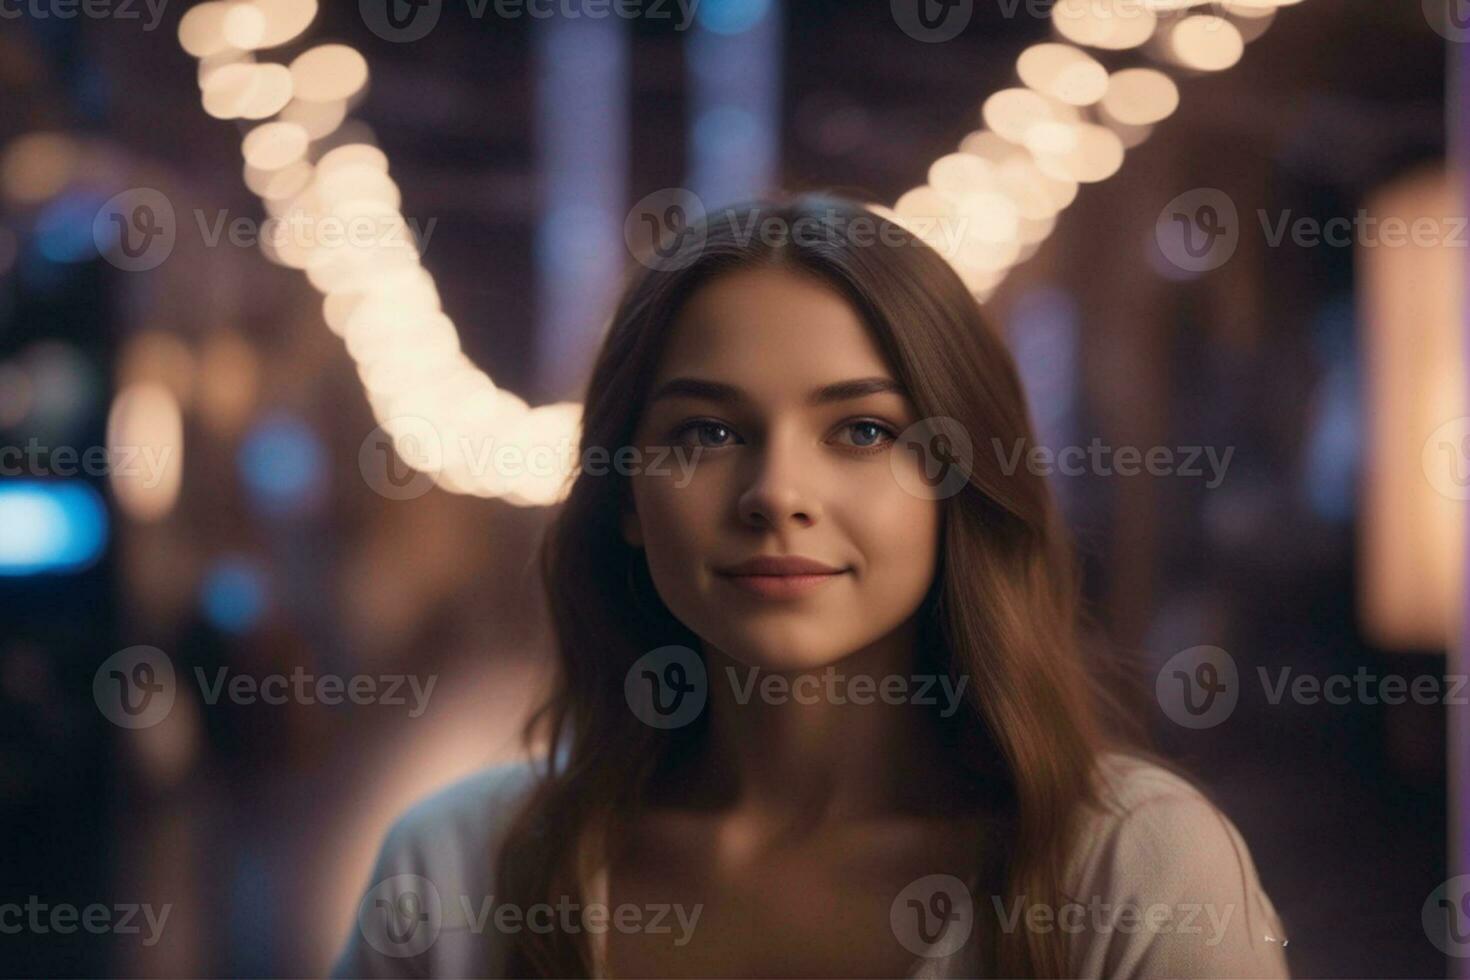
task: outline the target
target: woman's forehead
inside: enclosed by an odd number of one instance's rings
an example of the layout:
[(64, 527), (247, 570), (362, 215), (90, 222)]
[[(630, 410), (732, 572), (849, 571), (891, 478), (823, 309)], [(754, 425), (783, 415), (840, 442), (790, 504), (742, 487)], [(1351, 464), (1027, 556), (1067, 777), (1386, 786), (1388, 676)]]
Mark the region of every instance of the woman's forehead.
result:
[(866, 323), (850, 302), (833, 288), (810, 277), (772, 268), (731, 273), (704, 285), (684, 304), (674, 321), (660, 368), (660, 383), (681, 374), (730, 375), (752, 379), (779, 377), (811, 387), (849, 378), (891, 374)]

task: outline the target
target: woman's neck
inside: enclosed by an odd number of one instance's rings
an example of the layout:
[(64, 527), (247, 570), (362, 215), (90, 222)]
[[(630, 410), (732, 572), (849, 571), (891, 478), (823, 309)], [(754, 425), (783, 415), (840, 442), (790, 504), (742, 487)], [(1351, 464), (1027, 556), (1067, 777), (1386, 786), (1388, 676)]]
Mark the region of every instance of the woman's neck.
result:
[(941, 713), (954, 689), (948, 679), (930, 676), (917, 655), (916, 632), (911, 624), (825, 668), (781, 672), (755, 670), (707, 644), (705, 650), (709, 679), (709, 726), (703, 748), (678, 777), (680, 803), (726, 811), (790, 830), (816, 827), (833, 821), (942, 811), (963, 782), (941, 736)]

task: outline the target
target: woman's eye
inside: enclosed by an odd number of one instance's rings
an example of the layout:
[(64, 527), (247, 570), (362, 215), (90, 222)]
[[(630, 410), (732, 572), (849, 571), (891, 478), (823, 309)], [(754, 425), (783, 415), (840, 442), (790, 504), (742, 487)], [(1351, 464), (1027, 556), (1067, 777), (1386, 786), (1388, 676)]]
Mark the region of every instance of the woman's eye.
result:
[[(738, 444), (742, 441), (728, 425), (714, 420), (705, 419), (690, 421), (678, 427), (672, 434), (671, 438), (675, 443), (683, 444), (693, 440), (693, 444), (702, 448), (721, 448)], [(897, 440), (897, 435), (891, 427), (875, 421), (865, 420), (844, 425), (841, 430), (849, 436), (842, 441), (853, 448), (877, 450)]]
[(878, 422), (866, 420), (847, 424), (844, 429), (854, 435), (852, 445), (861, 449), (876, 449), (896, 440), (897, 436), (890, 427)]
[(704, 448), (718, 448), (732, 444), (731, 440), (735, 438), (732, 429), (725, 424), (709, 420), (695, 420), (680, 426), (673, 434), (674, 442), (682, 442), (691, 432), (695, 437), (697, 446)]

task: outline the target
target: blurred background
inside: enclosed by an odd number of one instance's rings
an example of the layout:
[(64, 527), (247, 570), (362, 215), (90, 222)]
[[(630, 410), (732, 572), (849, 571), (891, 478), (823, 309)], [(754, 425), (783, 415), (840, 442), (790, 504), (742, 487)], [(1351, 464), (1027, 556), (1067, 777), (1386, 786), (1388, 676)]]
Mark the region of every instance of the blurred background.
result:
[[(1453, 121), (1469, 92), (1470, 16), (1459, 0), (972, 0), (704, 0), (696, 5), (374, 0), (318, 7), (315, 0), (0, 0), (0, 801), (7, 831), (0, 902), (78, 909), (67, 931), (47, 911), (0, 921), (0, 969), (9, 975), (295, 976), (323, 973), (351, 925), (383, 830), (411, 799), (516, 751), (517, 730), (543, 685), (551, 647), (533, 560), (555, 479), (488, 466), (464, 446), (547, 444), (572, 431), (584, 375), (649, 217), (668, 225), (672, 206), (714, 209), (771, 189), (831, 189), (890, 208), (905, 222), (967, 212), (980, 230), (955, 261), (1018, 356), (1046, 445), (1168, 450), (1170, 463), (1147, 474), (1096, 464), (1052, 476), (1084, 553), (1096, 646), (1122, 650), (1158, 695), (1139, 702), (1161, 748), (1197, 773), (1241, 829), (1286, 927), (1295, 976), (1465, 976), (1470, 946), (1430, 913), (1465, 894), (1454, 798), (1467, 787), (1455, 683), (1470, 434), (1463, 394), (1465, 224)], [(1204, 647), (1236, 691), (1229, 711), (1193, 725), (1170, 693), (1172, 669)], [(1432, 678), (1433, 697), (1328, 699), (1272, 694), (1280, 677)], [(333, 245), (327, 224), (356, 218), (372, 240)]]

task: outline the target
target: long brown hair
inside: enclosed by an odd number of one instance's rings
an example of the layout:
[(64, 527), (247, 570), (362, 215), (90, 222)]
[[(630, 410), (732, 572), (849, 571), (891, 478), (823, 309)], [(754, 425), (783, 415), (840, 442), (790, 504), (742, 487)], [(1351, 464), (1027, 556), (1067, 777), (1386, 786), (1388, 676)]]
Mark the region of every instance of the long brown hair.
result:
[[(953, 715), (953, 746), (991, 797), (1002, 837), (985, 843), (994, 862), (984, 875), (1000, 898), (1055, 907), (1062, 899), (1060, 881), (1084, 806), (1098, 802), (1093, 776), (1100, 753), (1141, 744), (1140, 732), (1120, 727), (1106, 678), (1088, 667), (1078, 648), (1079, 598), (1074, 553), (1046, 481), (1024, 466), (1003, 470), (1001, 454), (976, 451), (968, 485), (942, 502), (944, 527), (936, 581), (920, 612), (920, 654), (956, 678), (968, 675), (964, 707)], [(1035, 443), (1014, 360), (965, 285), (945, 259), (902, 227), (852, 201), (829, 194), (733, 206), (700, 223), (689, 252), (657, 268), (636, 268), (616, 310), (586, 388), (580, 451), (630, 446), (672, 324), (683, 302), (704, 283), (732, 270), (774, 265), (818, 278), (858, 309), (921, 418), (946, 417), (1002, 446)], [(579, 846), (590, 828), (631, 820), (661, 772), (693, 754), (706, 729), (699, 723), (663, 731), (640, 722), (624, 700), (624, 677), (636, 659), (657, 647), (678, 643), (699, 651), (701, 642), (658, 599), (643, 556), (620, 535), (620, 515), (631, 503), (627, 478), (574, 472), (569, 494), (548, 528), (540, 557), (559, 659), (553, 693), (526, 725), (527, 744), (549, 743), (545, 769), (504, 840), (498, 859), (498, 892), (523, 907), (569, 895), (579, 902), (586, 867)], [(992, 975), (1061, 976), (1067, 971), (1066, 948), (1061, 932), (982, 930), (981, 954)], [(517, 932), (509, 937), (507, 969), (510, 976), (586, 976), (592, 967), (583, 929), (572, 934)], [(819, 231), (777, 237), (750, 233), (773, 217), (777, 228)], [(854, 229), (876, 229), (864, 239)]]

